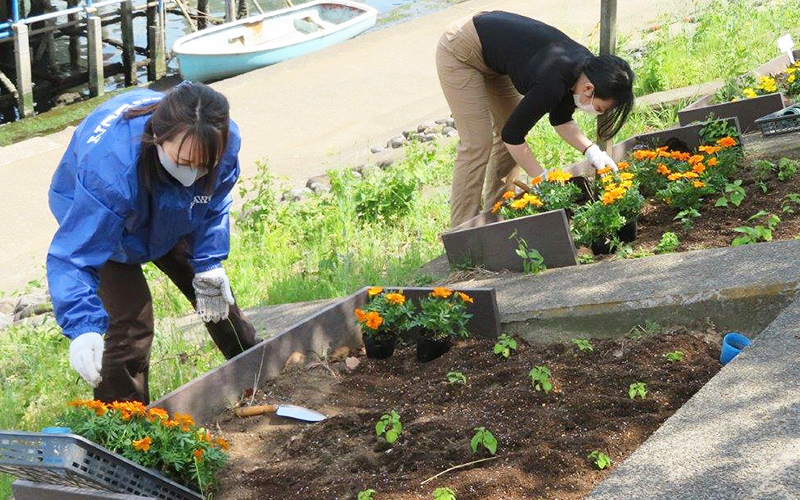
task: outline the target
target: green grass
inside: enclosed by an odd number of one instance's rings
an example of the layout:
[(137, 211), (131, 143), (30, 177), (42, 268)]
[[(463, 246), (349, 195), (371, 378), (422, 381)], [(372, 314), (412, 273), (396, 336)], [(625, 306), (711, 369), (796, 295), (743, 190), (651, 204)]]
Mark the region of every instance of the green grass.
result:
[(93, 98), (60, 108), (56, 108), (33, 117), (13, 122), (0, 126), (0, 147), (7, 146), (33, 137), (51, 134), (78, 123), (100, 104), (117, 95), (132, 90), (128, 88), (108, 92), (102, 96)]

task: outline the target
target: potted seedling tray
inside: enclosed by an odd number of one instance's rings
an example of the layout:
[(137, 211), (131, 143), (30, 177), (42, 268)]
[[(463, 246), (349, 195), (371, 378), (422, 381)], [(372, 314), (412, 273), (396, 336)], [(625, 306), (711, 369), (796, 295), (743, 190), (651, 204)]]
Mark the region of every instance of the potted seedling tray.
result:
[(770, 114), (756, 120), (756, 123), (764, 136), (770, 136), (780, 134), (800, 131), (800, 103)]
[(537, 250), (544, 259), (543, 263), (548, 268), (556, 268), (577, 265), (576, 252), (567, 216), (564, 209), (507, 220), (501, 220), (496, 214), (484, 213), (477, 216), (441, 235), (448, 259), (452, 267), (481, 267), (493, 271), (508, 270), (520, 272), (524, 270), (525, 261), (517, 252), (523, 239), (527, 250)]
[[(713, 104), (714, 94), (705, 95), (690, 104), (678, 113), (680, 124), (685, 126), (695, 122), (708, 120), (712, 117), (719, 118), (737, 117), (743, 134), (759, 131), (756, 120), (766, 115), (783, 109), (786, 103), (785, 98), (778, 92), (770, 94), (726, 103)], [(790, 63), (789, 58), (785, 53), (756, 68), (753, 73), (759, 76), (766, 76), (783, 71)], [(795, 58), (800, 57), (800, 51), (795, 51)]]
[[(19, 489), (15, 488), (15, 499), (20, 500), (38, 500), (45, 498), (43, 490), (58, 491), (64, 488), (86, 488), (93, 491), (94, 498), (120, 498), (118, 494), (123, 494), (129, 498), (154, 498), (166, 500), (201, 500), (201, 495), (168, 479), (156, 472), (141, 466), (79, 436), (68, 434), (59, 434), (0, 431), (0, 471), (31, 482)], [(48, 498), (87, 498), (86, 494), (77, 496), (67, 495), (67, 489), (60, 494)], [(48, 488), (35, 486), (42, 483), (52, 485)]]

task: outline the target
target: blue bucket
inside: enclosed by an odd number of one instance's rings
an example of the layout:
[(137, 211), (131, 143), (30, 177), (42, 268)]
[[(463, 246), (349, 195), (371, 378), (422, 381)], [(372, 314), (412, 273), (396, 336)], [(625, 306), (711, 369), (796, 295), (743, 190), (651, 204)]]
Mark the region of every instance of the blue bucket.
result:
[(748, 337), (734, 332), (730, 332), (724, 336), (720, 356), (720, 361), (722, 365), (725, 365), (737, 356), (741, 351), (741, 350), (750, 345), (751, 341)]
[(51, 434), (71, 434), (72, 430), (68, 427), (46, 427), (41, 430), (42, 433)]

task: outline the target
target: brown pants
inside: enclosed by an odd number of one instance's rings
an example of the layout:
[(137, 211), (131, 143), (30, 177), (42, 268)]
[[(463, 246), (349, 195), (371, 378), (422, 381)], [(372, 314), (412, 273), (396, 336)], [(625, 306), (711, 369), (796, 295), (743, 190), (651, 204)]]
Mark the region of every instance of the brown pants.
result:
[[(109, 328), (105, 336), (105, 346), (101, 371), (102, 381), (94, 391), (94, 397), (104, 402), (123, 401), (139, 401), (149, 405), (149, 393), (148, 380), (150, 352), (154, 334), (154, 324), (151, 295), (140, 265), (131, 265), (108, 261), (100, 271), (98, 294), (110, 318)], [(257, 341), (254, 328), (247, 320), (237, 304), (230, 307), (229, 320), (205, 324), (215, 343), (228, 360), (255, 345)], [(195, 306), (195, 296), (192, 284), (194, 272), (190, 264), (186, 245), (183, 241), (163, 257), (154, 261), (155, 265), (168, 276), (190, 302)]]
[(501, 132), (508, 118), (522, 98), (508, 77), (497, 73), (488, 68), (483, 60), (481, 43), (472, 18), (449, 25), (439, 42), (436, 54), (437, 69), (441, 85), (457, 126), (460, 139), (457, 150), (451, 199), (451, 226), (455, 227), (480, 213), (482, 192), (484, 208), (491, 207), (504, 191), (511, 188), (518, 173), (518, 168), (502, 140)]

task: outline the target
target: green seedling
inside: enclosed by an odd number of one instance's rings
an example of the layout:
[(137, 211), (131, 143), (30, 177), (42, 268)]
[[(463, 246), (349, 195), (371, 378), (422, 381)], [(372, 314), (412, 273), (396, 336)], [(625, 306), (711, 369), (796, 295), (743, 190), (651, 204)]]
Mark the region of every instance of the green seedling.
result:
[(780, 210), (784, 213), (795, 214), (795, 207), (800, 207), (800, 194), (794, 193), (789, 193), (784, 197), (783, 202)]
[(529, 375), (532, 381), (532, 385), (535, 390), (545, 392), (547, 395), (553, 389), (553, 385), (550, 379), (551, 373), (549, 369), (545, 366), (536, 366), (530, 371)]
[(753, 170), (755, 174), (756, 178), (763, 181), (770, 177), (772, 173), (777, 170), (777, 165), (770, 161), (761, 159), (763, 160), (755, 160), (752, 164)]
[(778, 169), (778, 178), (781, 182), (785, 182), (791, 179), (796, 175), (798, 168), (798, 162), (784, 157), (779, 160)]
[(594, 256), (589, 254), (583, 254), (578, 256), (578, 263), (586, 265), (587, 264), (591, 264), (595, 262)]
[(443, 488), (436, 488), (433, 494), (434, 500), (457, 500), (454, 492), (449, 488), (445, 487)]
[(599, 470), (603, 470), (612, 465), (612, 461), (608, 455), (599, 450), (594, 450), (588, 455), (588, 459), (592, 461)]
[(463, 373), (459, 371), (451, 371), (446, 376), (449, 384), (458, 384), (467, 385), (467, 379)]
[(663, 233), (660, 241), (653, 251), (658, 254), (674, 252), (680, 244), (678, 237), (674, 232), (667, 232)]
[(681, 222), (685, 230), (690, 230), (693, 226), (696, 219), (700, 217), (700, 212), (693, 208), (689, 208), (679, 212), (673, 219)]
[(616, 255), (624, 259), (634, 259), (653, 256), (653, 252), (651, 252), (642, 247), (634, 249), (632, 245), (622, 244), (618, 246), (616, 251)]
[(497, 448), (497, 440), (490, 431), (489, 431), (484, 427), (478, 427), (473, 430), (477, 431), (471, 440), (470, 445), (471, 453), (476, 453), (479, 447), (483, 446), (491, 455), (495, 455)]
[(734, 232), (743, 233), (732, 241), (732, 246), (738, 246), (757, 243), (764, 241), (771, 241), (773, 238), (773, 232), (780, 220), (778, 216), (762, 210), (750, 217), (748, 223), (764, 217), (765, 225), (756, 225), (751, 227), (745, 226), (734, 228)]
[(647, 392), (646, 388), (646, 384), (642, 382), (638, 382), (630, 384), (628, 392), (630, 399), (636, 399), (637, 395), (641, 399), (645, 399)]
[(357, 496), (357, 500), (374, 500), (373, 496), (377, 493), (376, 490), (370, 489), (366, 489), (368, 490), (363, 490), (359, 492)]
[(396, 442), (403, 430), (399, 415), (396, 411), (392, 410), (391, 414), (384, 414), (377, 423), (375, 428), (377, 437), (380, 437), (385, 434), (386, 443), (392, 444)]
[(494, 352), (496, 355), (500, 355), (504, 358), (509, 358), (513, 351), (517, 350), (517, 344), (516, 340), (506, 334), (499, 335), (498, 342), (494, 346)]
[(632, 328), (629, 333), (629, 337), (634, 340), (642, 339), (642, 336), (651, 336), (660, 333), (661, 329), (661, 325), (654, 321), (647, 319), (644, 325), (638, 325)]
[(543, 257), (538, 250), (529, 248), (527, 242), (522, 238), (518, 237), (515, 230), (508, 239), (515, 239), (518, 245), (514, 252), (523, 260), (523, 269), (526, 274), (538, 274), (546, 269)]
[(587, 351), (593, 351), (593, 345), (589, 340), (585, 339), (572, 339), (572, 343), (576, 345), (580, 352)]
[(681, 351), (674, 351), (672, 352), (666, 353), (665, 356), (668, 361), (672, 363), (680, 362), (684, 360), (685, 354)]
[(731, 183), (727, 183), (724, 189), (723, 196), (719, 198), (715, 204), (716, 207), (727, 207), (731, 204), (737, 207), (740, 206), (746, 195), (744, 188), (741, 187), (742, 181), (740, 178)]

